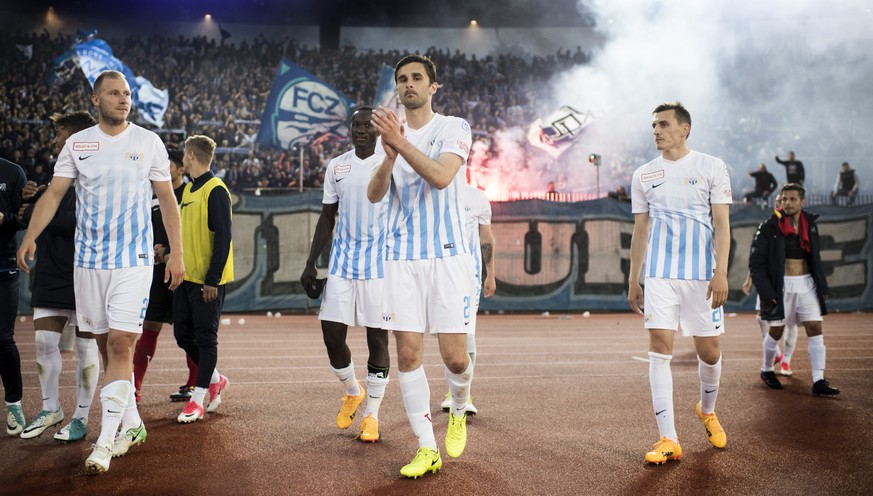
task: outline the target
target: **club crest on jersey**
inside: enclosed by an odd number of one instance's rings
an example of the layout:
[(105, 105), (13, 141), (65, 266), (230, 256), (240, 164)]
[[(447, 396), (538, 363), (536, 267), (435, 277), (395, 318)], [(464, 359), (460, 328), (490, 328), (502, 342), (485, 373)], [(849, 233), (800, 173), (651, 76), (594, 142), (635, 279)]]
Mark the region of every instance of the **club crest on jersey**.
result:
[(73, 151), (99, 151), (99, 142), (73, 142)]
[(640, 179), (642, 183), (653, 181), (659, 179), (663, 179), (665, 174), (664, 169), (653, 172), (641, 174)]
[(688, 177), (684, 179), (684, 182), (689, 185), (693, 186), (697, 184), (699, 182), (700, 178), (692, 176), (693, 177)]
[(391, 322), (392, 321), (394, 317), (394, 313), (383, 313), (382, 317), (383, 321), (387, 322)]
[(142, 154), (134, 152), (130, 152), (126, 154), (126, 160), (132, 161), (136, 162), (142, 159)]

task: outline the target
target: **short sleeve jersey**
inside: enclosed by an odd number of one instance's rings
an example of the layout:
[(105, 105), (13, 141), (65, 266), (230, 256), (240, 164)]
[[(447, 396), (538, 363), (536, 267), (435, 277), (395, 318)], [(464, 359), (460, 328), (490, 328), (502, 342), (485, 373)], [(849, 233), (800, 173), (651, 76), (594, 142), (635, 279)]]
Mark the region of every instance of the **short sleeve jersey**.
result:
[(724, 162), (717, 158), (691, 150), (687, 155), (675, 162), (659, 157), (637, 169), (633, 174), (632, 187), (632, 213), (649, 213), (650, 221), (644, 271), (645, 277), (697, 280), (710, 280), (715, 267), (715, 249), (713, 241), (712, 204), (732, 204), (732, 197), (729, 172)]
[(54, 172), (56, 176), (74, 179), (77, 192), (76, 225), (74, 264), (79, 267), (97, 269), (112, 269), (151, 265), (153, 257), (153, 238), (151, 220), (152, 181), (170, 181), (169, 161), (165, 146), (155, 133), (131, 123), (123, 132), (115, 136), (106, 135), (97, 125), (70, 136), (56, 163)]
[(441, 190), (432, 186), (411, 167), (403, 157), (398, 156), (394, 166), (389, 190), (388, 231), (386, 259), (391, 260), (408, 260), (441, 258), (466, 253), (467, 247), (464, 241), (464, 211), (463, 202), (466, 172), (466, 164), (472, 140), (469, 124), (463, 119), (435, 114), (429, 123), (419, 129), (404, 128), (405, 136), (415, 147), (433, 160), (437, 160), (441, 154), (450, 153), (460, 156), (464, 162), (451, 183)]
[(367, 190), (372, 171), (381, 164), (385, 154), (376, 153), (365, 159), (361, 159), (351, 150), (331, 160), (325, 171), (323, 203), (328, 204), (338, 203), (338, 217), (330, 253), (329, 274), (348, 279), (376, 279), (384, 277), (385, 240), (386, 236), (387, 197), (375, 205), (367, 199)]
[(490, 225), (492, 214), (490, 203), (483, 191), (473, 186), (467, 185), (465, 207), (466, 214), (465, 225), (465, 234), (467, 242), (468, 250), (472, 255), (475, 265), (475, 270), (477, 281), (481, 282), (482, 268), (482, 259), (480, 246), (479, 225)]

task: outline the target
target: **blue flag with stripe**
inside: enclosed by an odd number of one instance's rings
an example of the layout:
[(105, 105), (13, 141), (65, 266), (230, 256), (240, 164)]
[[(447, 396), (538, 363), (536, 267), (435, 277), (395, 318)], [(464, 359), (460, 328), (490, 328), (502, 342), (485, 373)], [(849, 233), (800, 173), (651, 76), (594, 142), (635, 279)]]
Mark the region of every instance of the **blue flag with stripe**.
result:
[(305, 144), (327, 135), (333, 135), (345, 139), (349, 134), (348, 124), (353, 105), (352, 100), (338, 90), (287, 59), (282, 58), (261, 121), (258, 137), (258, 142), (263, 145), (286, 149)]

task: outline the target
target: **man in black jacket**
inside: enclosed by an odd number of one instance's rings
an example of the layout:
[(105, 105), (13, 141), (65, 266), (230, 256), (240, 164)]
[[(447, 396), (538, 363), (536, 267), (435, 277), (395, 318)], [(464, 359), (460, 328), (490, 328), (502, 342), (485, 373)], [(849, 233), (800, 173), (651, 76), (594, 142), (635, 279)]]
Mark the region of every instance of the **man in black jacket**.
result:
[(795, 155), (794, 151), (789, 151), (788, 154), (787, 160), (781, 160), (777, 154), (775, 157), (776, 162), (786, 167), (786, 176), (787, 180), (786, 183), (796, 183), (802, 186), (805, 180), (805, 170), (801, 161), (795, 159)]
[(19, 272), (15, 259), (17, 244), (16, 234), (22, 228), (18, 215), (22, 200), (21, 193), (26, 182), (25, 172), (18, 164), (0, 158), (0, 377), (2, 377), (7, 414), (7, 434), (15, 436), (21, 433), (26, 424), (21, 405), (21, 401), (23, 389), (19, 353), (13, 336), (19, 301)]
[(767, 169), (765, 164), (761, 163), (758, 170), (753, 172), (749, 172), (749, 176), (753, 177), (755, 181), (754, 190), (744, 195), (744, 201), (748, 203), (756, 199), (760, 199), (765, 203), (777, 186), (777, 182), (774, 176)]
[(812, 394), (818, 396), (835, 396), (840, 392), (824, 379), (826, 352), (822, 334), (822, 316), (827, 314), (826, 301), (829, 292), (820, 257), (821, 246), (818, 230), (815, 221), (818, 216), (802, 210), (806, 191), (800, 184), (790, 183), (782, 187), (782, 211), (777, 211), (760, 226), (754, 238), (749, 259), (749, 268), (761, 301), (761, 318), (769, 322), (770, 330), (764, 341), (764, 358), (761, 378), (770, 388), (781, 389), (782, 385), (776, 377), (773, 366), (778, 341), (783, 333), (786, 317), (796, 315), (796, 322), (802, 322), (806, 328), (813, 381)]

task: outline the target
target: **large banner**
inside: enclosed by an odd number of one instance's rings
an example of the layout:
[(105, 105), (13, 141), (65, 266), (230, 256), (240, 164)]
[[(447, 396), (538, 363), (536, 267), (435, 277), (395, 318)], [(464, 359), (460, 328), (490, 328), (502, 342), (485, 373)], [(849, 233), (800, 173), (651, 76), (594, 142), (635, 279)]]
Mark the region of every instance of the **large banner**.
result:
[(258, 137), (258, 142), (263, 145), (288, 149), (298, 145), (303, 145), (320, 138), (331, 135), (343, 138), (348, 136), (349, 129), (348, 125), (353, 103), (347, 96), (320, 79), (296, 65), (288, 59), (283, 59), (280, 64), (261, 121)]
[(71, 49), (55, 59), (54, 70), (49, 75), (49, 84), (52, 85), (68, 81), (76, 67), (80, 68), (92, 86), (97, 78), (103, 71), (110, 70), (118, 71), (124, 74), (131, 89), (131, 99), (141, 118), (148, 123), (159, 127), (163, 127), (163, 117), (167, 109), (169, 101), (169, 91), (155, 88), (149, 80), (143, 77), (135, 75), (130, 68), (113, 55), (111, 47), (104, 41), (100, 39), (88, 39), (74, 45)]
[[(630, 311), (627, 302), (627, 286), (633, 218), (629, 202), (603, 199), (586, 202), (568, 203), (532, 200), (493, 204), (492, 230), (496, 239), (495, 268), (498, 289), (495, 296), (481, 300), (480, 311), (564, 312), (569, 311)], [(320, 302), (307, 297), (299, 281), (322, 208), (322, 192), (308, 191), (302, 193), (271, 196), (233, 195), (233, 225), (235, 281), (228, 285), (224, 307), (225, 312), (317, 310)], [(828, 302), (829, 312), (873, 310), (873, 205), (849, 207), (813, 206), (812, 211), (821, 215), (818, 222), (822, 246), (822, 257), (831, 292)], [(746, 295), (740, 290), (748, 272), (749, 247), (757, 227), (769, 213), (752, 206), (734, 206), (731, 213), (731, 249), (728, 275), (730, 291), (726, 308), (728, 312), (754, 311), (756, 292)], [(22, 283), (21, 308), (26, 313), (30, 297), (27, 280)], [(316, 263), (321, 277), (326, 275), (328, 257), (325, 251)]]

